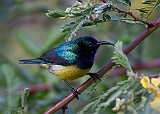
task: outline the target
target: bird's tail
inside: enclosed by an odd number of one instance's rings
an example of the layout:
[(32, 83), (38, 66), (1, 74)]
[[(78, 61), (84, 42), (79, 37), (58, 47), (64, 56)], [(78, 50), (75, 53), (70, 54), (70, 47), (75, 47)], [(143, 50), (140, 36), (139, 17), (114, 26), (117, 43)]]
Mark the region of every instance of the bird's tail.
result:
[(47, 63), (42, 60), (37, 58), (38, 59), (29, 59), (19, 60), (19, 64), (45, 64)]

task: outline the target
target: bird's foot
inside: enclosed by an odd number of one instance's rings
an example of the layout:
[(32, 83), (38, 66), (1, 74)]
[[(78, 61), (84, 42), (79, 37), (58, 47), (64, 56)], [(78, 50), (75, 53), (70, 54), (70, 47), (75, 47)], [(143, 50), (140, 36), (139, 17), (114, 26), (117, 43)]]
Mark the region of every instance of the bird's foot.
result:
[(87, 73), (87, 75), (88, 75), (96, 81), (97, 78), (100, 82), (101, 80), (98, 74), (96, 73)]
[(71, 91), (77, 99), (78, 101), (79, 99), (78, 95), (80, 95), (80, 93), (78, 93), (78, 91), (71, 86), (68, 82), (64, 80), (70, 89)]
[(78, 94), (79, 96), (80, 94), (76, 89), (72, 88), (70, 88), (72, 93), (73, 93), (77, 100), (79, 100)]

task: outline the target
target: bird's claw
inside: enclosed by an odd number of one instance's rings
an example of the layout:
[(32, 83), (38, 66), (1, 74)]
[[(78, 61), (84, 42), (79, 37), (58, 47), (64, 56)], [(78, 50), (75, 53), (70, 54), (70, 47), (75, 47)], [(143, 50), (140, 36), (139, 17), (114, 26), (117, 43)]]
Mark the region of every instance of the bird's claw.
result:
[(87, 75), (88, 75), (96, 81), (97, 78), (100, 82), (101, 80), (98, 74), (96, 73), (87, 73)]
[(71, 91), (77, 99), (78, 101), (79, 99), (78, 95), (80, 95), (80, 94), (76, 89), (72, 88), (71, 87)]
[(70, 89), (71, 91), (77, 99), (78, 101), (79, 99), (78, 95), (80, 95), (80, 93), (75, 89), (66, 81), (64, 80)]

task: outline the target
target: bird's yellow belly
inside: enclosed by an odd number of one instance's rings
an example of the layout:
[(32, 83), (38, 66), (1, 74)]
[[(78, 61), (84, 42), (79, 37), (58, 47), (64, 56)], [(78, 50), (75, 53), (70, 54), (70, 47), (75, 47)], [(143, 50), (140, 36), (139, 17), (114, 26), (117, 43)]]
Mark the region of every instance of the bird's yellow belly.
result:
[(62, 79), (67, 81), (71, 81), (81, 77), (87, 74), (90, 70), (90, 68), (88, 69), (83, 70), (78, 68), (74, 65), (65, 66), (57, 65), (52, 65), (50, 68), (50, 72), (54, 74)]

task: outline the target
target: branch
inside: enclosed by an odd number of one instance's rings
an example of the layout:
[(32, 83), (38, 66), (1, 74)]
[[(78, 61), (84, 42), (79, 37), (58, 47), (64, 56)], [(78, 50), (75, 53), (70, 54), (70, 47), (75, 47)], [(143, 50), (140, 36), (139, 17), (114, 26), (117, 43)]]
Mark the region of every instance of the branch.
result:
[[(52, 85), (50, 84), (41, 84), (37, 85), (28, 85), (26, 86), (20, 87), (14, 91), (17, 92), (24, 90), (25, 88), (29, 88), (31, 94), (32, 93), (42, 91), (48, 90), (51, 89)], [(145, 62), (140, 64), (136, 64), (138, 65), (132, 67), (132, 68), (135, 72), (135, 70), (140, 70), (147, 69), (160, 66), (160, 59), (156, 59), (148, 62)], [(126, 73), (126, 69), (124, 68), (117, 68), (112, 71), (110, 73), (107, 77), (107, 78), (111, 78), (118, 75), (124, 74)], [(4, 90), (3, 90), (3, 91), (7, 92)], [(154, 74), (153, 77), (155, 76)]]
[(135, 20), (133, 21), (138, 21), (143, 23), (144, 24), (148, 25), (148, 28), (150, 28), (154, 26), (152, 22), (148, 22), (142, 19), (137, 17), (131, 12), (126, 11), (120, 8), (115, 5), (111, 7), (114, 9), (119, 13), (123, 13), (127, 14), (133, 18)]
[(29, 88), (30, 93), (34, 92), (47, 90), (51, 89), (52, 85), (50, 84), (41, 84), (37, 85), (29, 85), (21, 87), (15, 90), (15, 92), (24, 90), (25, 88)]
[[(153, 26), (148, 28), (143, 32), (132, 42), (125, 48), (123, 52), (126, 54), (128, 54), (130, 52), (138, 45), (146, 38), (157, 29), (160, 25), (160, 17), (158, 20), (151, 22), (150, 22)], [(72, 92), (71, 94), (70, 94), (65, 98), (56, 104), (48, 110), (45, 112), (43, 113), (46, 114), (50, 114), (55, 112), (65, 106), (72, 101), (75, 97)], [(101, 77), (109, 70), (115, 65), (112, 61), (111, 59), (110, 62), (107, 64), (101, 69), (96, 73)], [(96, 81), (92, 78), (88, 79), (87, 81), (77, 88), (77, 90), (80, 94), (82, 92), (87, 88), (93, 83)]]
[(150, 78), (159, 78), (160, 76), (160, 74), (157, 74), (148, 76)]
[[(139, 70), (151, 68), (160, 66), (160, 59), (155, 59), (157, 60), (154, 60), (140, 64), (137, 65), (132, 67), (133, 71), (135, 70)], [(117, 68), (112, 71), (111, 72), (107, 77), (108, 78), (110, 78), (118, 75), (125, 74), (126, 73), (126, 69), (122, 67), (123, 68)]]
[[(24, 90), (25, 88), (29, 88), (31, 94), (32, 93), (42, 91), (48, 90), (51, 89), (52, 85), (50, 84), (41, 84), (37, 85), (28, 85), (21, 87), (18, 88), (14, 91), (17, 92)], [(160, 59), (156, 59), (154, 60), (140, 64), (137, 65), (132, 67), (133, 70), (138, 70), (147, 69), (160, 66)], [(111, 78), (118, 75), (124, 74), (126, 73), (126, 69), (124, 68), (117, 68), (112, 71), (110, 73), (107, 77), (107, 78)], [(154, 77), (155, 77), (155, 75), (151, 76)], [(2, 91), (6, 92), (5, 90)]]
[[(147, 77), (151, 79), (154, 78), (160, 78), (160, 74), (155, 74), (153, 75), (147, 75)], [(138, 81), (142, 81), (140, 80), (146, 75), (142, 74), (141, 76), (138, 76)]]

